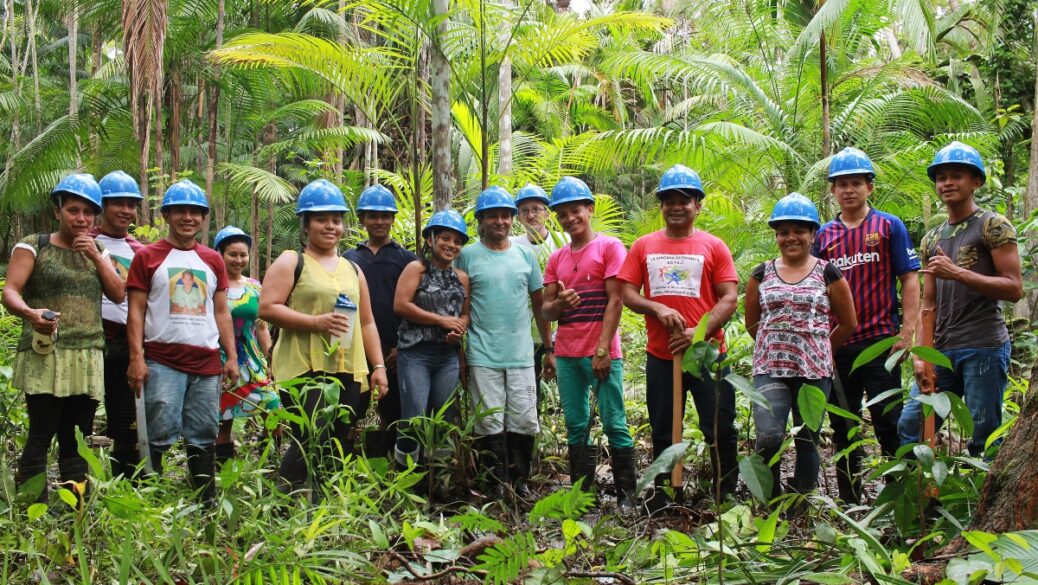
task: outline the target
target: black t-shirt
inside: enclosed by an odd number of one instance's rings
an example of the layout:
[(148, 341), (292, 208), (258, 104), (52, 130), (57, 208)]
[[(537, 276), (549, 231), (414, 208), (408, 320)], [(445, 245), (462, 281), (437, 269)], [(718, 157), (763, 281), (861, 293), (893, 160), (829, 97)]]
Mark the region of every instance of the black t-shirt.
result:
[(401, 321), (393, 309), (395, 291), (399, 277), (407, 264), (417, 259), (417, 255), (391, 240), (374, 254), (364, 241), (355, 248), (347, 251), (342, 255), (357, 265), (364, 274), (368, 285), (372, 311), (383, 350), (397, 346), (397, 331)]

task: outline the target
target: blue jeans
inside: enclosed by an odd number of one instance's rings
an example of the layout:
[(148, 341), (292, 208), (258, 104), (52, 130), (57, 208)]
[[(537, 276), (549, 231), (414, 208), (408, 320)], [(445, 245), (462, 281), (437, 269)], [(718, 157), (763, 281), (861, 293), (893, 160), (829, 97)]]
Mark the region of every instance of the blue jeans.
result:
[[(401, 423), (405, 432), (409, 420), (413, 418), (427, 416), (437, 411), (451, 399), (458, 384), (459, 376), (458, 346), (452, 344), (426, 343), (404, 349), (398, 349), (397, 360), (397, 373), (399, 382), (401, 405)], [(396, 448), (403, 453), (414, 453), (418, 447), (418, 443), (404, 432), (398, 439)], [(457, 418), (457, 405), (453, 403), (446, 413), (446, 420), (453, 421)]]
[[(777, 452), (786, 438), (786, 423), (792, 410), (794, 426), (801, 426), (801, 430), (794, 436), (796, 459), (791, 487), (800, 494), (817, 488), (820, 460), (817, 449), (820, 431), (813, 431), (804, 425), (797, 403), (797, 395), (804, 384), (816, 386), (828, 397), (831, 386), (831, 379), (777, 378), (766, 375), (755, 375), (754, 380), (755, 387), (768, 401), (771, 408), (765, 409), (755, 404), (753, 410), (756, 433), (755, 451), (764, 459), (766, 465)], [(780, 461), (771, 467), (773, 477), (772, 498), (782, 494)]]
[(591, 390), (595, 392), (599, 412), (604, 431), (612, 448), (629, 448), (634, 446), (627, 424), (623, 390), (623, 367), (621, 359), (613, 359), (609, 376), (603, 380), (597, 379), (592, 369), (592, 358), (588, 357), (576, 358), (559, 356), (557, 360), (557, 374), (559, 394), (567, 429), (567, 443), (571, 446), (591, 443), (589, 429), (591, 415), (589, 399)]
[(142, 391), (145, 402), (149, 443), (152, 449), (166, 451), (181, 435), (187, 445), (209, 446), (215, 443), (219, 424), (220, 375), (198, 375), (185, 373), (152, 360), (146, 360), (149, 375)]
[[(938, 392), (951, 392), (963, 398), (973, 419), (974, 429), (968, 448), (972, 456), (983, 456), (986, 439), (1002, 424), (1002, 402), (1008, 379), (1008, 372), (1011, 344), (1007, 342), (998, 347), (949, 349), (941, 351), (952, 362), (953, 370), (940, 367), (936, 368)], [(913, 398), (921, 393), (917, 384), (913, 384), (909, 399), (904, 406), (898, 424), (898, 432), (902, 445), (920, 442), (923, 419), (923, 404)], [(940, 428), (943, 420), (937, 417), (936, 428)]]

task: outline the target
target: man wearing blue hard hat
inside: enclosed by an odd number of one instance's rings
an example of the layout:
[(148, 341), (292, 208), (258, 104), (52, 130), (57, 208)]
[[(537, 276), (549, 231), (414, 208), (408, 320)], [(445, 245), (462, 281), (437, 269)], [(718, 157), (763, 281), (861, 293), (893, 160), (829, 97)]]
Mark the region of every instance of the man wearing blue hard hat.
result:
[[(475, 209), (480, 241), (463, 249), (456, 265), (469, 275), (471, 291), (471, 319), (466, 355), (468, 383), (473, 405), (477, 413), (494, 409), (476, 422), (475, 433), (480, 436), (478, 446), (484, 455), (482, 467), (489, 471), (491, 488), (498, 498), (505, 494), (505, 485), (510, 482), (518, 494), (526, 491), (535, 440), (540, 428), (536, 406), (533, 341), (529, 324), (535, 319), (542, 339), (551, 339), (541, 313), (543, 280), (540, 267), (533, 253), (527, 248), (512, 244), (509, 240), (516, 208), (510, 193), (498, 186), (490, 186), (477, 197)], [(547, 347), (543, 365), (547, 376), (554, 376), (554, 348)]]
[[(831, 158), (828, 174), (831, 192), (840, 207), (840, 215), (820, 228), (814, 241), (811, 254), (833, 264), (841, 270), (851, 290), (859, 326), (845, 344), (834, 352), (835, 381), (829, 402), (860, 416), (864, 396), (870, 401), (888, 390), (901, 387), (900, 369), (888, 370), (885, 366), (887, 355), (881, 355), (855, 369), (854, 364), (859, 355), (875, 342), (897, 335), (902, 338), (889, 350), (893, 352), (913, 347), (919, 300), (918, 260), (915, 247), (901, 218), (873, 209), (868, 202), (875, 174), (871, 160), (863, 151), (848, 146)], [(837, 461), (837, 482), (840, 498), (847, 503), (859, 504), (861, 493), (861, 464), (864, 452), (860, 445), (861, 436), (853, 432), (858, 423), (838, 415), (830, 414), (835, 450), (846, 455)], [(871, 404), (869, 408), (876, 435), (884, 456), (893, 457), (900, 444), (897, 433), (897, 424), (901, 411), (901, 396), (897, 395)], [(898, 309), (903, 307), (903, 319)]]
[(401, 406), (396, 364), (398, 331), (402, 319), (392, 310), (397, 283), (405, 267), (411, 262), (417, 260), (417, 256), (392, 239), (391, 233), (397, 211), (394, 194), (383, 185), (373, 185), (363, 190), (358, 200), (356, 209), (358, 217), (369, 238), (342, 254), (346, 259), (355, 263), (365, 275), (371, 297), (371, 307), (379, 333), (388, 381), (388, 392), (378, 403), (378, 410), (383, 439), (378, 447), (378, 455), (384, 455), (395, 443), (396, 428), (395, 424), (401, 417)]
[[(127, 281), (129, 300), (127, 323), (129, 354), (128, 383), (145, 401), (151, 463), (156, 472), (161, 473), (163, 454), (182, 436), (185, 444), (190, 483), (202, 502), (211, 503), (215, 496), (215, 442), (218, 434), (221, 385), (232, 388), (239, 375), (234, 331), (226, 296), (228, 277), (223, 260), (218, 252), (199, 243), (195, 239), (208, 217), (209, 207), (205, 191), (185, 178), (169, 187), (163, 197), (161, 213), (169, 228), (167, 236), (137, 252), (130, 265)], [(197, 306), (177, 302), (177, 298), (199, 299)], [(221, 361), (221, 347), (227, 360)]]
[[(646, 399), (652, 430), (653, 458), (657, 458), (672, 444), (674, 391), (673, 360), (680, 357), (689, 345), (699, 321), (709, 312), (706, 338), (718, 343), (722, 358), (725, 351), (723, 328), (735, 310), (738, 298), (738, 277), (730, 250), (722, 240), (696, 227), (694, 223), (701, 209), (705, 194), (699, 175), (687, 166), (675, 165), (663, 174), (656, 192), (666, 228), (641, 237), (633, 243), (618, 277), (623, 283), (623, 302), (629, 309), (645, 316), (648, 339), (646, 365)], [(700, 421), (700, 428), (710, 448), (714, 484), (722, 497), (733, 492), (737, 484), (737, 437), (734, 426), (735, 412), (735, 389), (725, 380), (716, 385), (709, 377), (696, 378), (687, 373), (681, 378), (682, 408), (691, 393)], [(661, 475), (656, 478), (657, 488), (645, 503), (650, 514), (667, 506), (671, 501), (662, 488), (667, 478)], [(672, 486), (680, 497), (681, 486)]]
[(950, 360), (953, 370), (938, 367), (912, 356), (916, 382), (904, 407), (898, 424), (902, 445), (920, 441), (923, 418), (922, 404), (913, 398), (921, 394), (949, 391), (963, 397), (973, 418), (974, 430), (967, 448), (973, 456), (984, 456), (986, 440), (1002, 423), (1002, 399), (1007, 383), (1010, 352), (1009, 334), (1000, 308), (1000, 301), (1016, 302), (1024, 295), (1015, 228), (1003, 215), (978, 207), (973, 196), (986, 180), (986, 170), (979, 152), (972, 147), (956, 141), (938, 151), (927, 172), (947, 212), (948, 219), (924, 235), (920, 248), (924, 269), (923, 295), (918, 336), (924, 340), (933, 339), (933, 346)]
[[(113, 442), (111, 456), (113, 476), (123, 475), (128, 477), (132, 475), (138, 462), (148, 454), (138, 453), (134, 392), (130, 389), (126, 375), (129, 364), (129, 349), (126, 336), (126, 325), (128, 304), (126, 300), (117, 304), (104, 297), (101, 301), (102, 323), (106, 342), (105, 359), (105, 406), (107, 426), (106, 434)], [(132, 259), (144, 246), (129, 233), (130, 226), (137, 221), (137, 208), (143, 199), (137, 181), (125, 172), (117, 170), (105, 175), (100, 181), (102, 208), (100, 225), (91, 230), (91, 235), (109, 251), (112, 263), (121, 279), (125, 282)]]
[[(533, 251), (542, 266), (547, 262), (549, 256), (568, 241), (568, 235), (549, 230), (547, 226), (549, 215), (550, 200), (544, 189), (534, 183), (528, 183), (516, 192), (515, 201), (519, 221), (526, 233), (512, 236), (510, 240), (513, 244), (525, 247)], [(535, 346), (535, 376), (537, 381), (538, 403), (542, 400), (540, 382), (542, 378), (541, 366), (545, 353), (545, 347), (553, 346), (553, 337), (545, 344), (537, 330), (533, 331)], [(547, 322), (549, 334), (553, 336), (552, 322)]]

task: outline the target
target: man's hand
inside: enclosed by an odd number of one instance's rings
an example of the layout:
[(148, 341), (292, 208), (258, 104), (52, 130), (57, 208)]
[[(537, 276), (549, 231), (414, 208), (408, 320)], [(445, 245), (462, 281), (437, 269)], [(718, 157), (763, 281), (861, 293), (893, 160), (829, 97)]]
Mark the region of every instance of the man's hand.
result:
[(906, 350), (899, 360), (899, 363), (903, 362), (907, 357), (909, 355), (907, 351), (913, 347), (914, 341), (914, 330), (907, 327), (903, 327), (899, 335), (900, 339), (893, 345), (888, 353), (890, 355), (901, 350)]
[(376, 393), (376, 399), (380, 400), (385, 397), (388, 391), (388, 380), (385, 368), (377, 368), (371, 373), (370, 382), (372, 388)]
[(547, 380), (555, 379), (557, 371), (556, 370), (556, 361), (554, 353), (544, 353), (542, 361), (542, 379)]
[(388, 353), (385, 355), (384, 362), (388, 372), (394, 373), (396, 372), (397, 358), (397, 348), (394, 347), (390, 349)]
[(936, 374), (934, 365), (916, 356), (913, 356), (913, 368), (915, 377), (920, 390), (924, 394), (933, 394), (936, 390)]
[(682, 352), (690, 346), (692, 337), (696, 330), (692, 328), (687, 328), (672, 334), (668, 343), (668, 348), (671, 353), (676, 355)]
[(562, 310), (568, 310), (576, 308), (581, 304), (581, 298), (575, 289), (567, 289), (562, 281), (558, 283), (560, 290), (557, 297), (557, 303)]
[(938, 278), (950, 280), (957, 280), (966, 269), (956, 265), (944, 252), (939, 246), (936, 249), (936, 254), (930, 257), (926, 264), (926, 269), (919, 270), (921, 274), (930, 274)]
[(655, 311), (656, 318), (661, 322), (664, 327), (673, 333), (680, 332), (685, 329), (687, 324), (683, 316), (677, 311), (660, 303)]
[(225, 390), (233, 388), (238, 380), (240, 373), (237, 363), (237, 356), (233, 356), (233, 360), (229, 357), (223, 366), (222, 376), (223, 382), (223, 387)]
[(139, 357), (131, 358), (127, 372), (127, 379), (129, 387), (133, 390), (138, 398), (141, 396), (142, 389), (149, 375), (148, 369), (144, 357)]
[(597, 379), (602, 380), (607, 379), (611, 372), (612, 365), (612, 361), (607, 349), (606, 347), (607, 354), (601, 357), (595, 356), (592, 359), (592, 369), (593, 373)]

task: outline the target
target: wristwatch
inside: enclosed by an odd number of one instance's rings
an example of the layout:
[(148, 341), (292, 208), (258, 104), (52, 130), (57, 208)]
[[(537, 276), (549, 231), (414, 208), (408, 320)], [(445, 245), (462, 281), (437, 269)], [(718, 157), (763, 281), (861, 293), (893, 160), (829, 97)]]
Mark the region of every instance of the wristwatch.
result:
[(608, 354), (608, 350), (600, 347), (595, 350), (595, 357), (602, 358), (607, 356)]

